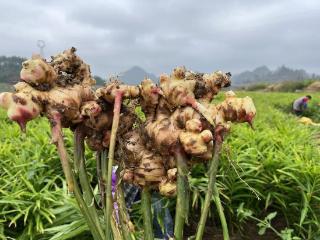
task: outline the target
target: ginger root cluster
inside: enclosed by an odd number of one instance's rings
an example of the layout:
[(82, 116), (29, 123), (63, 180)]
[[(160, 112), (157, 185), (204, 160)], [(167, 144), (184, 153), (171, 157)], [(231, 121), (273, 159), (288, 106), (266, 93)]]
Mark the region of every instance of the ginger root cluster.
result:
[[(91, 76), (89, 65), (83, 62), (80, 57), (76, 55), (76, 48), (71, 48), (47, 61), (39, 56), (34, 56), (22, 64), (21, 81), (15, 85), (15, 92), (0, 93), (0, 106), (7, 109), (8, 118), (17, 122), (24, 132), (27, 122), (41, 116), (47, 116), (53, 128), (58, 123), (65, 128), (75, 129), (81, 127), (88, 146), (94, 151), (100, 152), (109, 146), (113, 115), (113, 108), (116, 95), (121, 94), (122, 98), (127, 100), (122, 102), (119, 129), (117, 134), (116, 151), (115, 155), (118, 163), (123, 167), (122, 176), (123, 180), (140, 186), (147, 185), (160, 191), (162, 195), (171, 196), (176, 193), (176, 178), (177, 172), (174, 154), (177, 149), (182, 149), (188, 157), (190, 166), (196, 162), (207, 162), (212, 156), (214, 133), (218, 125), (229, 130), (231, 122), (247, 122), (251, 124), (256, 112), (253, 102), (250, 97), (237, 98), (233, 92), (226, 92), (225, 100), (218, 104), (211, 104), (214, 97), (223, 88), (231, 86), (230, 74), (219, 71), (207, 74), (192, 72), (183, 67), (176, 67), (170, 75), (161, 74), (159, 85), (150, 79), (143, 79), (139, 86), (130, 86), (117, 81), (109, 81), (104, 87), (93, 90), (94, 80)], [(143, 122), (136, 112), (137, 107), (141, 107), (144, 117)], [(53, 141), (55, 133), (53, 129)]]

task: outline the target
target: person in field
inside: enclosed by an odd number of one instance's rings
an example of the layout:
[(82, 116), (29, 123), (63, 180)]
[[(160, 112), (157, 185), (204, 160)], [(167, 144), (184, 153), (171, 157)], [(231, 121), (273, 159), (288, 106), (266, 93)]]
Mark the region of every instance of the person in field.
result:
[(305, 96), (304, 96), (297, 99), (293, 102), (293, 110), (295, 114), (299, 116), (302, 115), (303, 111), (305, 111), (307, 108), (307, 103), (313, 98), (309, 95)]

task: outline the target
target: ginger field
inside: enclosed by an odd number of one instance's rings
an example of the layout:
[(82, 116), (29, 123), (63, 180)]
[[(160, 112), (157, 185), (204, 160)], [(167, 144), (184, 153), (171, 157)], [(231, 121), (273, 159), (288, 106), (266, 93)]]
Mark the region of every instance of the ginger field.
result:
[[(232, 239), (320, 239), (320, 127), (303, 125), (297, 122), (298, 118), (290, 113), (290, 107), (293, 100), (304, 93), (281, 93), (239, 92), (239, 96), (247, 95), (253, 98), (257, 109), (257, 116), (254, 122), (254, 130), (247, 125), (234, 125), (223, 147), (224, 151), (219, 168), (217, 185), (230, 233)], [(67, 194), (59, 159), (54, 146), (50, 144), (50, 130), (47, 121), (41, 119), (28, 123), (26, 135), (21, 134), (17, 124), (13, 123), (6, 118), (4, 111), (0, 111), (0, 239), (91, 239), (87, 226), (73, 197)], [(185, 231), (191, 236), (195, 231), (193, 227), (198, 219), (207, 186), (206, 167), (198, 164), (191, 171), (189, 180), (191, 189), (191, 216), (189, 226)], [(221, 233), (219, 217), (216, 205), (212, 204), (208, 223), (204, 233), (208, 236), (215, 236), (220, 239)], [(306, 115), (316, 122), (320, 122), (320, 94), (314, 94)], [(87, 157), (87, 166), (91, 171), (92, 177), (95, 173), (95, 158), (88, 150)], [(141, 221), (138, 205), (134, 205), (132, 211), (132, 218), (138, 227)], [(174, 215), (175, 199), (163, 199), (171, 210)], [(67, 146), (70, 147), (73, 141), (70, 132), (66, 132)], [(136, 238), (140, 240), (141, 234), (139, 226), (136, 230)], [(215, 101), (224, 99), (221, 93)]]

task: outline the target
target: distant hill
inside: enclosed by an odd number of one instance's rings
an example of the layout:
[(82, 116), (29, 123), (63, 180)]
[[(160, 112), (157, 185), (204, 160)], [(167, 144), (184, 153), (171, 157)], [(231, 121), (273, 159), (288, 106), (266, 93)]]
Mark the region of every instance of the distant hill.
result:
[[(13, 57), (0, 56), (0, 91), (3, 91), (9, 89), (16, 83), (20, 80), (20, 73), (22, 64), (26, 59), (21, 57), (11, 56)], [(155, 81), (159, 80), (155, 75), (146, 71), (138, 66), (134, 66), (128, 70), (118, 74), (118, 77), (122, 82), (133, 85), (138, 84), (146, 77), (150, 78)], [(98, 86), (103, 86), (107, 80), (99, 76), (95, 75), (94, 78)]]
[[(233, 75), (232, 80), (233, 86), (237, 87), (242, 86), (246, 86), (254, 84), (262, 83), (267, 84), (280, 82), (287, 81), (300, 81), (306, 79), (319, 79), (320, 77), (319, 75), (311, 74), (302, 69), (292, 69), (288, 67), (284, 66), (279, 67), (275, 70), (271, 70), (266, 66), (261, 66), (251, 71), (245, 71), (239, 74)], [(26, 60), (25, 58), (13, 56), (12, 57), (0, 56), (0, 91), (8, 88), (19, 81), (19, 75), (21, 68), (22, 62)], [(158, 81), (158, 77), (152, 73), (147, 72), (142, 68), (138, 66), (134, 66), (128, 70), (118, 74), (117, 78), (119, 78), (122, 82), (133, 85), (139, 84), (144, 78), (148, 77), (155, 81)], [(94, 77), (98, 86), (103, 86), (107, 80), (99, 76), (95, 75)]]
[(305, 71), (306, 70), (300, 69), (292, 69), (285, 66), (278, 67), (277, 69), (273, 71), (268, 68), (269, 67), (264, 66), (260, 66), (252, 71), (246, 71), (239, 74), (235, 74), (232, 79), (233, 85), (247, 85), (249, 84), (262, 82), (265, 83), (269, 83), (285, 81), (300, 81), (306, 79), (315, 79), (320, 77), (314, 74), (310, 74)]
[(104, 86), (106, 82), (106, 79), (104, 79), (101, 77), (97, 75), (93, 76), (93, 77), (96, 81), (96, 85), (99, 86)]
[(22, 62), (26, 60), (25, 58), (24, 58), (13, 56), (12, 57), (0, 56), (0, 83), (5, 84), (10, 84), (10, 85), (14, 84), (18, 82), (20, 78), (20, 73)]
[(155, 81), (158, 79), (154, 74), (146, 72), (145, 70), (138, 66), (135, 66), (124, 72), (119, 73), (118, 75), (119, 79), (125, 83), (132, 85), (140, 84), (140, 83), (145, 77), (150, 78)]
[[(134, 66), (128, 70), (117, 74), (112, 76), (113, 79), (113, 77), (120, 80), (121, 82), (132, 85), (136, 85), (141, 83), (141, 81), (145, 78), (150, 78), (155, 81), (159, 80), (157, 79), (159, 78), (154, 75), (155, 74), (149, 73), (142, 68), (138, 66)], [(95, 75), (94, 78), (96, 81), (96, 85), (101, 86), (105, 85), (106, 81), (108, 82), (109, 80), (108, 78), (107, 80), (99, 76)]]

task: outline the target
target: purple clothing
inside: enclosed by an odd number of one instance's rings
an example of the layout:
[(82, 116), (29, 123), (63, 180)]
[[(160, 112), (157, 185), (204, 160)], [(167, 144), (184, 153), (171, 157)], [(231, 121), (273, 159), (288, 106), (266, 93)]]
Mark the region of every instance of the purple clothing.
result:
[(307, 107), (307, 102), (305, 100), (306, 97), (302, 97), (297, 99), (296, 99), (293, 104), (293, 110), (296, 111), (302, 111), (306, 109)]
[(116, 190), (117, 178), (116, 174), (116, 170), (114, 169), (113, 168), (112, 175), (112, 194), (114, 194)]
[[(113, 167), (112, 174), (112, 195), (114, 199), (116, 191), (117, 183), (117, 179), (116, 172), (117, 168), (115, 167)], [(118, 205), (116, 201), (114, 201), (113, 204), (116, 214), (116, 219), (119, 224)]]

